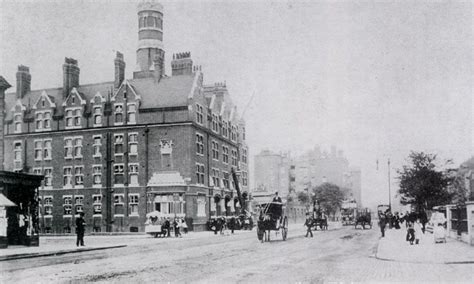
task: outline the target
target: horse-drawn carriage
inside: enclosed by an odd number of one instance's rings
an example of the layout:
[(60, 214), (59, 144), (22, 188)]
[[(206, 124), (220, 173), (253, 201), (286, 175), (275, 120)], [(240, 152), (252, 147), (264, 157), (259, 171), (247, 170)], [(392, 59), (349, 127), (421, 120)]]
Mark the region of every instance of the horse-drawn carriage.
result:
[(326, 214), (325, 214), (321, 212), (313, 212), (313, 216), (311, 218), (311, 229), (314, 230), (318, 230), (318, 226), (320, 229), (321, 230), (327, 230), (328, 228), (328, 223)]
[(356, 224), (355, 223), (356, 214), (357, 210), (352, 208), (343, 208), (341, 211), (341, 221), (343, 226), (352, 225)]
[(371, 211), (367, 208), (363, 209), (360, 209), (356, 211), (355, 226), (356, 229), (359, 224), (364, 230), (366, 229), (366, 225), (369, 226), (370, 229), (372, 229)]
[(261, 242), (270, 241), (271, 231), (275, 231), (275, 235), (281, 234), (281, 236), (284, 241), (287, 239), (288, 229), (288, 217), (283, 215), (283, 207), (282, 203), (278, 202), (260, 203), (259, 210), (259, 215), (257, 223), (257, 237)]
[(163, 237), (167, 235), (170, 229), (169, 225), (169, 221), (167, 222), (166, 223), (166, 219), (162, 213), (158, 211), (149, 212), (146, 216), (145, 229), (145, 233), (149, 234), (155, 237), (161, 236)]

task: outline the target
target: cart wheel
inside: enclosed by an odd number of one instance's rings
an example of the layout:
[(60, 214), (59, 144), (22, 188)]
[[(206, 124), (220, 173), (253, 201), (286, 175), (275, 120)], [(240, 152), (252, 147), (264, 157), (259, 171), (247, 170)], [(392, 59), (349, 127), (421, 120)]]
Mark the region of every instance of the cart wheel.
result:
[(288, 229), (288, 223), (286, 215), (283, 220), (282, 229), (282, 233), (281, 231), (282, 235), (283, 241), (286, 241), (287, 237)]

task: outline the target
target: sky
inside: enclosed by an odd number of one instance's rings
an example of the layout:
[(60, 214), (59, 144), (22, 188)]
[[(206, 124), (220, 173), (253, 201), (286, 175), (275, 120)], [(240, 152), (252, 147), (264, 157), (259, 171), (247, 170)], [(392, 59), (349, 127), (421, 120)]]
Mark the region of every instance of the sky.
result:
[[(164, 6), (164, 41), (166, 73), (170, 74), (170, 62), (173, 53), (190, 51), (195, 64), (202, 66), (205, 83), (226, 82), (232, 98), (247, 122), (247, 135), (251, 159), (263, 149), (289, 151), (296, 156), (317, 145), (327, 149), (333, 144), (343, 150), (351, 165), (362, 170), (363, 201), (368, 204), (386, 202), (388, 198), (388, 176), (387, 159), (391, 160), (391, 176), (392, 196), (397, 191), (396, 170), (404, 164), (410, 151), (423, 151), (437, 154), (442, 159), (453, 159), (457, 165), (473, 155), (472, 42), (473, 38), (472, 3), (467, 1), (174, 1), (160, 1)], [(62, 65), (65, 57), (73, 57), (79, 61), (81, 84), (114, 80), (113, 60), (117, 50), (125, 55), (127, 78), (131, 78), (134, 69), (137, 33), (136, 1), (0, 1), (0, 73), (14, 87), (16, 67), (22, 64), (30, 67), (33, 90), (62, 86)]]

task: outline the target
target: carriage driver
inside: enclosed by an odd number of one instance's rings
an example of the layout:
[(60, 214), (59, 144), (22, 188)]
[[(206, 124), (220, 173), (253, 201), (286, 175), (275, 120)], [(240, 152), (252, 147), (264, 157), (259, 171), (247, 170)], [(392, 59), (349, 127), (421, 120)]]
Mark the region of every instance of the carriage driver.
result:
[(279, 228), (282, 216), (282, 199), (279, 197), (278, 192), (275, 192), (275, 195), (272, 200), (273, 203), (277, 203), (278, 205), (278, 213), (277, 213), (279, 217), (277, 220), (276, 225), (277, 228)]

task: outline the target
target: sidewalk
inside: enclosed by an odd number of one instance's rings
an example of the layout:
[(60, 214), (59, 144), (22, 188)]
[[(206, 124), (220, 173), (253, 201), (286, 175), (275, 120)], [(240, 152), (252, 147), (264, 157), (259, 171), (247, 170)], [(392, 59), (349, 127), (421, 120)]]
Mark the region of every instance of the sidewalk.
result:
[(417, 263), (443, 263), (447, 264), (458, 263), (474, 263), (474, 247), (459, 241), (447, 237), (447, 243), (434, 243), (433, 234), (427, 232), (423, 235), (419, 245), (410, 245), (410, 242), (405, 241), (406, 235), (406, 230), (403, 228), (398, 230), (392, 229), (386, 230), (384, 238), (380, 238), (376, 255), (376, 259), (395, 261)]

